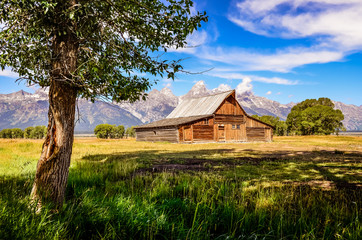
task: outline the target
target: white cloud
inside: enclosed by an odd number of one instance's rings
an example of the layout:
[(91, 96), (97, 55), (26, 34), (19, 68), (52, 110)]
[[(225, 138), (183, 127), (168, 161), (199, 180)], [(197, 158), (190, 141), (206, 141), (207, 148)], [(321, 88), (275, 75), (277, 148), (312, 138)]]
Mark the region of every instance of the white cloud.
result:
[(276, 95), (281, 95), (281, 92), (277, 92)]
[(220, 69), (216, 69), (216, 71), (212, 71), (207, 73), (207, 75), (211, 76), (216, 77), (233, 80), (241, 80), (247, 78), (251, 79), (253, 81), (267, 83), (271, 84), (290, 85), (295, 85), (299, 84), (299, 81), (295, 80), (290, 80), (282, 78), (275, 77), (269, 78), (253, 75), (247, 75), (239, 73), (231, 72), (228, 71), (228, 69), (224, 70)]
[(10, 70), (6, 68), (5, 69), (1, 71), (0, 69), (0, 76), (2, 76), (12, 78), (19, 78), (19, 75), (17, 73), (13, 72)]
[(191, 54), (196, 52), (197, 48), (204, 44), (207, 40), (208, 39), (208, 35), (206, 31), (202, 30), (200, 31), (195, 31), (194, 33), (190, 35), (186, 38), (187, 46), (184, 48), (180, 48), (170, 47), (168, 50), (168, 51), (173, 52), (185, 53), (189, 53)]
[(253, 81), (248, 77), (244, 77), (246, 78), (243, 78), (241, 83), (237, 85), (237, 86), (235, 90), (237, 95), (240, 95), (245, 92), (251, 92), (253, 87), (251, 83)]
[(197, 52), (197, 56), (202, 59), (222, 63), (233, 66), (238, 67), (240, 71), (262, 71), (289, 72), (298, 67), (309, 64), (321, 64), (330, 62), (343, 61), (345, 56), (353, 52), (362, 50), (362, 9), (362, 0), (356, 0), (250, 0), (240, 1), (230, 8), (228, 19), (246, 30), (261, 35), (271, 37), (294, 38), (309, 38), (310, 46), (291, 46), (273, 51), (264, 51), (239, 48), (221, 47), (214, 48), (208, 47), (203, 47)]
[(293, 68), (307, 64), (320, 63), (325, 63), (333, 61), (340, 61), (345, 56), (342, 52), (316, 48), (288, 48), (276, 51), (275, 53), (263, 53), (253, 52), (249, 50), (237, 48), (220, 48), (222, 47), (214, 48), (204, 47), (197, 56), (203, 59), (215, 61), (231, 65), (238, 66), (241, 71), (251, 71), (266, 70), (278, 72), (290, 72)]
[(267, 95), (271, 95), (272, 93), (273, 92), (269, 91), (265, 94)]
[(229, 14), (229, 20), (249, 31), (257, 34), (275, 37), (297, 38), (310, 37), (316, 37), (315, 46), (326, 47), (340, 51), (362, 50), (362, 26), (360, 23), (362, 20), (362, 0), (258, 0), (247, 0), (236, 4), (236, 11)]

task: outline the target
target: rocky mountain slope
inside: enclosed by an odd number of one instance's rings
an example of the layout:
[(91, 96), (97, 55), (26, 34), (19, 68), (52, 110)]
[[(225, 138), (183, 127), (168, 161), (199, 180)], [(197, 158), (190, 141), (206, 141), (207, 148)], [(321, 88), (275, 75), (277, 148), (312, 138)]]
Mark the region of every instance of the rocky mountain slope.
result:
[[(83, 99), (78, 100), (79, 115), (79, 119), (76, 125), (76, 132), (92, 132), (95, 126), (102, 123), (130, 126), (143, 124), (164, 118), (176, 107), (178, 103), (184, 99), (212, 94), (219, 92), (226, 91), (231, 89), (228, 85), (222, 84), (217, 88), (211, 90), (207, 89), (203, 81), (198, 81), (187, 94), (179, 97), (175, 96), (169, 88), (164, 88), (160, 91), (155, 89), (150, 92), (146, 101), (140, 101), (133, 103), (125, 103), (114, 104), (97, 101), (93, 103)], [(33, 94), (22, 91), (9, 94), (0, 94), (0, 129), (17, 127), (22, 128), (38, 125), (47, 125), (47, 119), (48, 104), (47, 99), (47, 92), (43, 90), (38, 90)], [(240, 104), (248, 114), (269, 115), (277, 116), (281, 119), (285, 120), (291, 109), (294, 103), (284, 104), (262, 97), (256, 96), (250, 91), (242, 91), (237, 88), (236, 96)], [(342, 111), (345, 116), (344, 125), (349, 130), (362, 130), (362, 106), (349, 105), (339, 102), (334, 102), (336, 107)]]
[[(0, 94), (0, 129), (17, 127), (23, 129), (29, 126), (43, 125), (47, 125), (48, 99), (47, 91), (39, 90), (32, 94), (22, 91), (9, 94)], [(130, 126), (142, 124), (142, 121), (129, 112), (116, 105), (98, 101), (92, 103), (83, 99), (78, 100), (79, 115), (77, 114), (76, 132), (92, 132), (95, 126), (102, 123), (117, 124), (121, 124), (126, 126)]]

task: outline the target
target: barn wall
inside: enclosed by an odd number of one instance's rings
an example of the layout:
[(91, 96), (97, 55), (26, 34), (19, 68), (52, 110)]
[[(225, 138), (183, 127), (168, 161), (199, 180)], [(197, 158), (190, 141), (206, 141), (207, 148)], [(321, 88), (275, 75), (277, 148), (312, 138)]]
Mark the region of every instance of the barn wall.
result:
[(178, 142), (179, 133), (177, 128), (175, 127), (170, 127), (168, 128), (156, 128), (140, 129), (136, 129), (136, 140), (139, 141), (149, 141), (154, 142), (159, 141)]
[(246, 129), (247, 141), (272, 141), (273, 133), (272, 128), (269, 126), (265, 124), (255, 120), (248, 117), (246, 121)]

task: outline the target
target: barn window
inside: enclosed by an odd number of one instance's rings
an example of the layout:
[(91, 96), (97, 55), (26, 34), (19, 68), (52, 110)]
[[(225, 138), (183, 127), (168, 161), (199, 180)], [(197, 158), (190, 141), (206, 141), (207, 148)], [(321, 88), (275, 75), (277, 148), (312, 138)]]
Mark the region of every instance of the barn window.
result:
[(204, 124), (208, 125), (209, 123), (209, 119), (205, 119), (204, 122)]
[(238, 123), (237, 125), (233, 124), (232, 125), (232, 129), (240, 129), (240, 125)]

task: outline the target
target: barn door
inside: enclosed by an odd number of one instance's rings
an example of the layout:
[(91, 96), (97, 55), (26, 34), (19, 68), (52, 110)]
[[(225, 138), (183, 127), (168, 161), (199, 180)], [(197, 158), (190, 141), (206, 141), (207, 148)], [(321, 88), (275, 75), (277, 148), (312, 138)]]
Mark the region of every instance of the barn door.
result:
[(185, 126), (184, 129), (184, 141), (191, 141), (192, 139), (192, 130), (190, 126)]
[(218, 128), (218, 141), (225, 141), (225, 126), (221, 125), (219, 125)]

